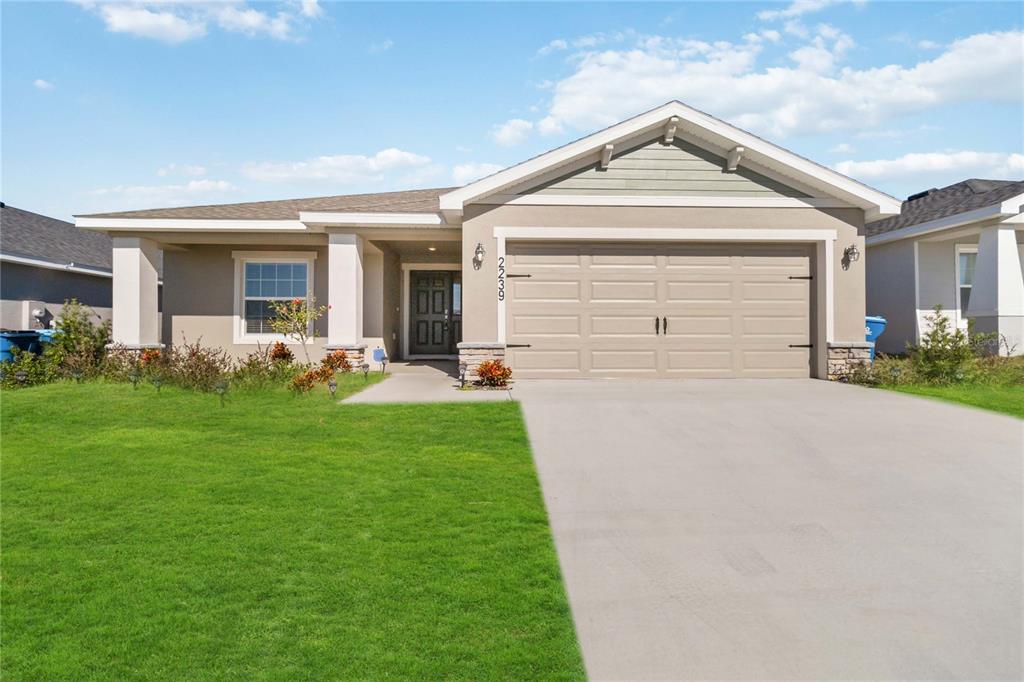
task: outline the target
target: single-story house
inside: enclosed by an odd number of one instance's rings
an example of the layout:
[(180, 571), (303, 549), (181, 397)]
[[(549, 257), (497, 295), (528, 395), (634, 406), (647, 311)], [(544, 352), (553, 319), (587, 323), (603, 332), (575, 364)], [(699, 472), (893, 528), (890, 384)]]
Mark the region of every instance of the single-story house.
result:
[(1024, 181), (970, 179), (939, 189), (932, 189), (910, 196), (903, 204), (901, 214), (867, 224), (867, 312), (885, 317), (889, 325), (878, 342), (878, 350), (893, 353), (905, 352), (907, 344), (916, 344), (929, 327), (926, 319), (938, 304), (954, 325), (966, 329), (971, 318), (978, 332), (996, 332), (1002, 337), (1001, 352), (1024, 353), (1024, 197)]
[[(241, 355), (277, 338), (268, 326), (270, 300), (311, 296), (330, 310), (316, 325), (315, 353), (341, 348), (358, 357), (380, 346), (393, 358), (460, 358), (471, 367), (486, 358), (503, 358), (518, 377), (829, 377), (865, 354), (864, 223), (899, 213), (900, 201), (702, 112), (673, 101), (462, 187), (84, 215), (76, 218), (78, 227), (107, 232), (114, 240), (114, 341), (137, 349), (197, 337)], [(156, 312), (157, 257), (164, 252), (164, 329)]]
[(0, 328), (11, 330), (22, 330), (46, 327), (60, 312), (66, 300), (74, 298), (93, 309), (101, 319), (110, 320), (112, 309), (112, 241), (106, 234), (77, 229), (74, 224), (10, 206), (0, 202)]

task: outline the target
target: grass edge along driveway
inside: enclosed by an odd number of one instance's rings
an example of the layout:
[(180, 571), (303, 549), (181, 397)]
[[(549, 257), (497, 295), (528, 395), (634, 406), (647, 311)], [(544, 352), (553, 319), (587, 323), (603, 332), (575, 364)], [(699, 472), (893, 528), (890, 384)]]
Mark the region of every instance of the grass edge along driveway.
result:
[(1015, 416), (1024, 420), (1024, 385), (959, 384), (947, 386), (912, 385), (885, 385), (886, 389), (898, 392), (958, 403)]
[(60, 384), (2, 393), (3, 670), (7, 679), (531, 679), (583, 679), (582, 663), (522, 419), (516, 403), (381, 406), (337, 404), (321, 389), (303, 398), (281, 390), (232, 394), (222, 409), (217, 397), (174, 389), (102, 384)]

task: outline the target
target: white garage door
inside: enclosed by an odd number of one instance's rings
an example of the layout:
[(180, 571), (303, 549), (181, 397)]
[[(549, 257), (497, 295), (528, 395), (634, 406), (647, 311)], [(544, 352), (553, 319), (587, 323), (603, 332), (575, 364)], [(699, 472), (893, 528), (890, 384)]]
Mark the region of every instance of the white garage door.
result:
[(521, 242), (507, 245), (506, 315), (507, 359), (518, 378), (631, 377), (807, 377), (810, 373), (811, 314), (811, 247), (803, 245), (757, 244), (561, 244)]

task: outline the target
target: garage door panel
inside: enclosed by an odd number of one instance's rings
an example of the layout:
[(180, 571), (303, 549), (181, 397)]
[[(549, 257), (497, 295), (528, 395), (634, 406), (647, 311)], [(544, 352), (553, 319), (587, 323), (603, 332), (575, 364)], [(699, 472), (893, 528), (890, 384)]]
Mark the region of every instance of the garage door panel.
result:
[(698, 315), (671, 314), (666, 316), (668, 330), (664, 335), (671, 340), (695, 337), (702, 339), (731, 339), (734, 335), (734, 320), (732, 315), (726, 314)]
[(654, 325), (654, 313), (648, 314), (622, 313), (624, 314), (590, 314), (590, 337), (597, 338), (648, 337), (652, 339), (657, 335)]
[(578, 339), (581, 335), (581, 317), (577, 315), (517, 315), (512, 317), (512, 333), (517, 335), (522, 334), (540, 337), (570, 337)]
[(642, 302), (657, 303), (658, 286), (656, 281), (615, 281), (599, 280), (590, 282), (590, 301), (596, 303), (609, 302), (613, 303), (626, 302)]
[(653, 350), (637, 350), (631, 347), (623, 347), (618, 349), (598, 350), (590, 351), (590, 367), (592, 372), (611, 373), (628, 373), (640, 372), (656, 374), (657, 370), (657, 352)]
[[(681, 244), (614, 245), (610, 244), (509, 244), (510, 260), (518, 266), (514, 273), (531, 276), (507, 280), (507, 343), (529, 346), (508, 349), (508, 359), (518, 378), (602, 377), (807, 377), (810, 372), (810, 349), (788, 347), (811, 343), (810, 284), (805, 278), (811, 271), (811, 248), (791, 245)], [(669, 328), (655, 332), (654, 318), (665, 320)]]
[(689, 281), (672, 279), (666, 282), (666, 295), (665, 302), (681, 304), (692, 303), (703, 303), (726, 304), (731, 302), (733, 297), (733, 283), (728, 281)]
[(517, 303), (569, 302), (578, 303), (580, 299), (581, 286), (579, 281), (571, 280), (560, 280), (533, 278), (527, 279), (516, 279), (507, 280), (512, 283), (509, 287), (511, 296)]
[(758, 281), (756, 282), (742, 282), (740, 289), (742, 302), (760, 304), (780, 302), (794, 302), (802, 306), (808, 300), (808, 287), (804, 281), (784, 281), (780, 282)]

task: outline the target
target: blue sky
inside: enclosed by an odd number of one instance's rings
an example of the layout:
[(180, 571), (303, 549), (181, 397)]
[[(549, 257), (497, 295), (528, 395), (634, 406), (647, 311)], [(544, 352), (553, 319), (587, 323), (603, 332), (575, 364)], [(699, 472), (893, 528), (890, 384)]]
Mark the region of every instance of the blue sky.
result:
[(107, 210), (273, 199), (461, 184), (671, 99), (681, 100), (897, 196), (971, 177), (1024, 178), (1022, 3), (914, 3), (799, 0), (789, 3), (482, 3), (349, 4), (296, 0), (281, 2), (112, 2), (85, 0), (78, 2), (2, 2), (2, 199), (9, 204), (58, 217)]

